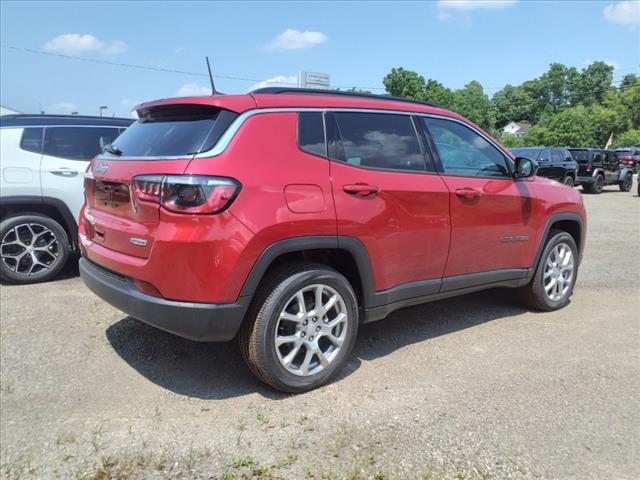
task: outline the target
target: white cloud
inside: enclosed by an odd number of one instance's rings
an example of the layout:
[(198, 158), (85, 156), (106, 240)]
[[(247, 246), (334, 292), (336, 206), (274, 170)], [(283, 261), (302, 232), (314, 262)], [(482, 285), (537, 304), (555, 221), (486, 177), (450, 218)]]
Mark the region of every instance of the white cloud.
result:
[(186, 96), (198, 96), (211, 95), (211, 86), (204, 86), (197, 83), (186, 83), (180, 87), (180, 88), (176, 93), (176, 95), (181, 97)]
[(603, 11), (604, 17), (609, 21), (624, 24), (632, 28), (640, 23), (640, 2), (633, 0), (624, 0), (616, 3), (607, 5)]
[(517, 3), (518, 0), (440, 0), (436, 3), (438, 8), (447, 8), (459, 10), (493, 9), (499, 9), (507, 7)]
[(441, 11), (437, 13), (437, 19), (441, 21), (446, 21), (452, 18), (452, 16), (450, 13), (442, 11)]
[(118, 40), (104, 42), (89, 34), (82, 34), (69, 33), (60, 35), (45, 43), (42, 48), (45, 52), (60, 53), (68, 55), (76, 55), (86, 53), (104, 53), (110, 55), (116, 55), (126, 52), (128, 48), (125, 42)]
[(45, 105), (43, 108), (46, 113), (61, 114), (68, 114), (78, 111), (78, 105), (74, 103), (70, 102), (59, 102), (48, 105)]
[(292, 50), (309, 48), (326, 42), (328, 39), (327, 35), (321, 32), (306, 31), (302, 32), (294, 29), (288, 29), (274, 37), (273, 41), (266, 45), (264, 48), (268, 50)]
[(297, 87), (297, 75), (289, 76), (279, 75), (269, 79), (267, 79), (252, 86), (249, 90), (250, 91), (260, 88), (269, 87), (275, 87), (279, 86), (284, 87)]

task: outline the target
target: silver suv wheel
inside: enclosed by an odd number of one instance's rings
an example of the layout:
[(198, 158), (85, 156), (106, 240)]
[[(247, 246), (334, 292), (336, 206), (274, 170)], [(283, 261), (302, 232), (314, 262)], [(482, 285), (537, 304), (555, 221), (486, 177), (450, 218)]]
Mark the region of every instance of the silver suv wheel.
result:
[(549, 252), (544, 266), (543, 281), (544, 290), (548, 298), (553, 301), (558, 301), (562, 299), (570, 289), (572, 284), (574, 272), (574, 260), (571, 248), (565, 243), (559, 243)]
[(23, 223), (15, 226), (4, 235), (0, 244), (0, 251), (2, 262), (9, 270), (15, 274), (27, 277), (39, 274), (54, 267), (60, 259), (60, 241), (53, 232), (45, 226), (37, 223)]
[(342, 296), (331, 286), (320, 284), (313, 284), (298, 290), (286, 303), (279, 316), (274, 339), (278, 358), (282, 366), (290, 373), (300, 376), (309, 376), (321, 372), (334, 361), (341, 349), (347, 334), (348, 320), (348, 312)]

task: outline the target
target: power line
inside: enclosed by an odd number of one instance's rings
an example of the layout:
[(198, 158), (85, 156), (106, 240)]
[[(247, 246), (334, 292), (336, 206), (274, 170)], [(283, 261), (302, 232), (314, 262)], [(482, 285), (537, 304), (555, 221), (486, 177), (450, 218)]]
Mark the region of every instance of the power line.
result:
[[(80, 61), (143, 70), (186, 75), (209, 78), (207, 73), (195, 72), (165, 67), (158, 67), (119, 62), (50, 52), (8, 45), (1, 45), (2, 48), (21, 52)], [(279, 81), (271, 81), (237, 76), (225, 74), (214, 74), (214, 78), (255, 83), (272, 83), (282, 85), (298, 86), (298, 84), (293, 82)], [(364, 90), (380, 90), (384, 91), (387, 89), (380, 87), (362, 87), (350, 85), (352, 86), (335, 86), (334, 88), (346, 89), (353, 88)], [(528, 99), (526, 103), (513, 102), (512, 105), (525, 105), (539, 103), (545, 99)], [(604, 89), (584, 92), (585, 94), (593, 94), (603, 92), (609, 90), (609, 87)], [(483, 91), (491, 89), (499, 89), (505, 87), (483, 87)], [(638, 87), (634, 85), (625, 87), (619, 86), (617, 90)], [(624, 79), (612, 80), (611, 84), (621, 83)]]
[[(21, 52), (68, 59), (86, 62), (144, 70), (194, 76), (208, 78), (208, 74), (164, 67), (159, 67), (149, 66), (98, 59), (43, 51), (9, 45), (2, 45), (3, 48)], [(222, 74), (213, 74), (214, 78), (255, 83), (274, 83), (284, 85), (298, 86), (297, 82), (273, 81)], [(381, 87), (359, 87), (351, 85), (352, 86), (337, 86), (334, 88), (357, 88), (369, 90), (386, 90)]]

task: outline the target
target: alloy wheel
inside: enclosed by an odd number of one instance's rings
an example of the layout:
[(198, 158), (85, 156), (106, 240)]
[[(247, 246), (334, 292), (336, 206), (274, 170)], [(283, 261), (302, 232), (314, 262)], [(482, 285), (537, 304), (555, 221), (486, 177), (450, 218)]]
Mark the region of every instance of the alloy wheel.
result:
[(52, 268), (60, 259), (60, 247), (59, 240), (51, 230), (43, 225), (36, 223), (26, 223), (17, 225), (6, 233), (0, 242), (0, 254), (2, 262), (11, 272), (28, 277), (36, 275)]
[(543, 276), (543, 285), (545, 293), (550, 300), (557, 301), (563, 299), (570, 289), (573, 281), (574, 273), (574, 256), (570, 247), (565, 243), (558, 243), (551, 251), (547, 257), (545, 264)]
[(279, 316), (274, 338), (277, 355), (281, 365), (289, 372), (298, 376), (310, 376), (320, 372), (330, 365), (337, 357), (346, 338), (348, 325), (348, 312), (342, 296), (332, 287), (322, 284), (316, 284), (303, 287), (291, 296)]

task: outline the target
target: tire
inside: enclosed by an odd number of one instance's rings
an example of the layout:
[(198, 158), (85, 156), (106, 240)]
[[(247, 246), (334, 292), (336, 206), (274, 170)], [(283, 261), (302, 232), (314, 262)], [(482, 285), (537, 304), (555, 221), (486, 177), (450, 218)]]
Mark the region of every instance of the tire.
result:
[(570, 175), (566, 175), (563, 180), (563, 184), (569, 187), (573, 188), (573, 187), (575, 183), (574, 178)]
[[(551, 230), (547, 242), (536, 267), (535, 273), (530, 283), (520, 290), (521, 297), (528, 306), (534, 309), (544, 311), (553, 311), (564, 307), (569, 303), (578, 274), (578, 249), (572, 236), (566, 232), (558, 230)], [(559, 278), (555, 278), (556, 282), (552, 283), (562, 266), (558, 269), (553, 266), (554, 261), (562, 265), (562, 261), (558, 262), (558, 250), (562, 251), (563, 247), (571, 253), (572, 268), (569, 275), (567, 267), (559, 275), (564, 279), (558, 282)], [(560, 298), (554, 298), (555, 286), (559, 284)], [(562, 259), (567, 258), (565, 253)]]
[[(290, 393), (298, 393), (314, 389), (326, 383), (346, 365), (354, 344), (358, 327), (358, 307), (355, 293), (346, 278), (333, 269), (323, 265), (300, 263), (279, 269), (260, 286), (261, 295), (256, 298), (240, 331), (239, 340), (241, 353), (251, 372), (262, 381), (276, 389)], [(313, 316), (313, 311), (317, 309), (316, 292), (320, 289), (321, 306), (336, 298), (335, 304), (320, 316)], [(298, 300), (301, 292), (305, 305), (303, 314)], [(326, 364), (321, 363), (320, 351)], [(326, 323), (339, 322), (332, 327)], [(276, 347), (276, 336), (281, 343)]]
[(70, 248), (68, 237), (62, 226), (50, 217), (38, 214), (26, 214), (8, 218), (0, 222), (0, 278), (7, 282), (17, 284), (27, 284), (48, 281), (55, 277), (64, 266), (69, 256)]
[(624, 192), (628, 192), (631, 190), (633, 182), (632, 174), (627, 174), (624, 180), (619, 182), (618, 183), (620, 191)]
[(604, 186), (604, 176), (600, 174), (596, 176), (596, 177), (593, 184), (591, 186), (592, 190), (591, 193), (598, 194), (602, 193)]

